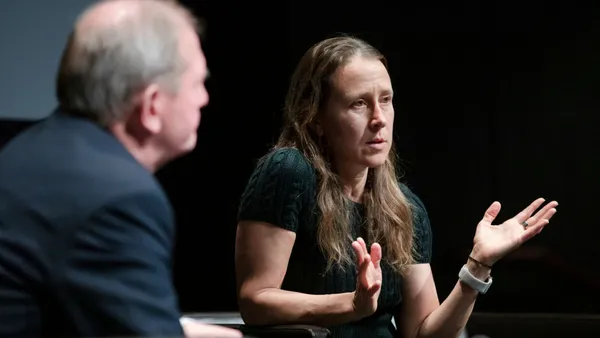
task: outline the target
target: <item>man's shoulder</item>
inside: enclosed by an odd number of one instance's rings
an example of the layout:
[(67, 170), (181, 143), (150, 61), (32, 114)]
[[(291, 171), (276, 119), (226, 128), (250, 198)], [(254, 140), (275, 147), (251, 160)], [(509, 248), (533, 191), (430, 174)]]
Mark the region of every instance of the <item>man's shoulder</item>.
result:
[(0, 154), (0, 198), (9, 198), (23, 202), (42, 215), (57, 217), (61, 215), (81, 215), (119, 198), (133, 194), (153, 195), (157, 198), (167, 201), (162, 189), (153, 175), (138, 162), (133, 157), (113, 136), (90, 122), (52, 116), (27, 130), (8, 145)]

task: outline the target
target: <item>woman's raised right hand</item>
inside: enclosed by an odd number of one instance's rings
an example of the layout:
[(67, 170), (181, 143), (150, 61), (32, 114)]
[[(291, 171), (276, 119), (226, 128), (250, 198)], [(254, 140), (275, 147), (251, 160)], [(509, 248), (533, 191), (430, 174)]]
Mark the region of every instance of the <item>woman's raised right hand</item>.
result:
[(369, 316), (377, 310), (378, 298), (380, 293), (382, 282), (382, 273), (380, 263), (382, 256), (382, 251), (381, 246), (377, 243), (372, 243), (370, 254), (367, 248), (365, 241), (359, 237), (352, 244), (357, 260), (358, 273), (357, 274), (357, 283), (353, 301), (354, 310), (359, 317), (362, 318)]

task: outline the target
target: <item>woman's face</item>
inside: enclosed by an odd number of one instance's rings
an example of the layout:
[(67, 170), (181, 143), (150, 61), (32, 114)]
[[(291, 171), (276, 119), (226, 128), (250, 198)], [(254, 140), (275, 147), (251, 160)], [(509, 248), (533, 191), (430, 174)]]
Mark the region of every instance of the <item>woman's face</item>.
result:
[(330, 150), (337, 167), (342, 166), (347, 169), (361, 170), (381, 166), (387, 158), (391, 147), (393, 130), (394, 109), (392, 103), (393, 92), (390, 77), (383, 63), (377, 59), (358, 56), (352, 59), (350, 63), (338, 69), (331, 78), (331, 91), (323, 113), (320, 117), (317, 129), (329, 144)]

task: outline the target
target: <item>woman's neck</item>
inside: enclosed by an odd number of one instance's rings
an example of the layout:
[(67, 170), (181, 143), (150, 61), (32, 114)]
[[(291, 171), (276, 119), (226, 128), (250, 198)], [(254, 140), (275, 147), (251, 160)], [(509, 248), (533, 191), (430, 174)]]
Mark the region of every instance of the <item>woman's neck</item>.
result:
[(353, 201), (358, 203), (362, 203), (362, 199), (365, 188), (368, 175), (368, 167), (356, 168), (352, 171), (348, 166), (344, 166), (345, 170), (338, 171), (338, 175), (339, 175), (341, 179), (344, 193), (347, 197)]

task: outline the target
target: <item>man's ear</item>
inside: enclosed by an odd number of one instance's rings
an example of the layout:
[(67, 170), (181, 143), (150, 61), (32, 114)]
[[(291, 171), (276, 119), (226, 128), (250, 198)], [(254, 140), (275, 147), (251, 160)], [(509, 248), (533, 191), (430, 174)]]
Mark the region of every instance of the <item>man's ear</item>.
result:
[(165, 100), (166, 98), (159, 89), (159, 85), (152, 84), (143, 91), (140, 98), (139, 103), (140, 125), (151, 134), (158, 134), (162, 128), (162, 122), (166, 104)]

